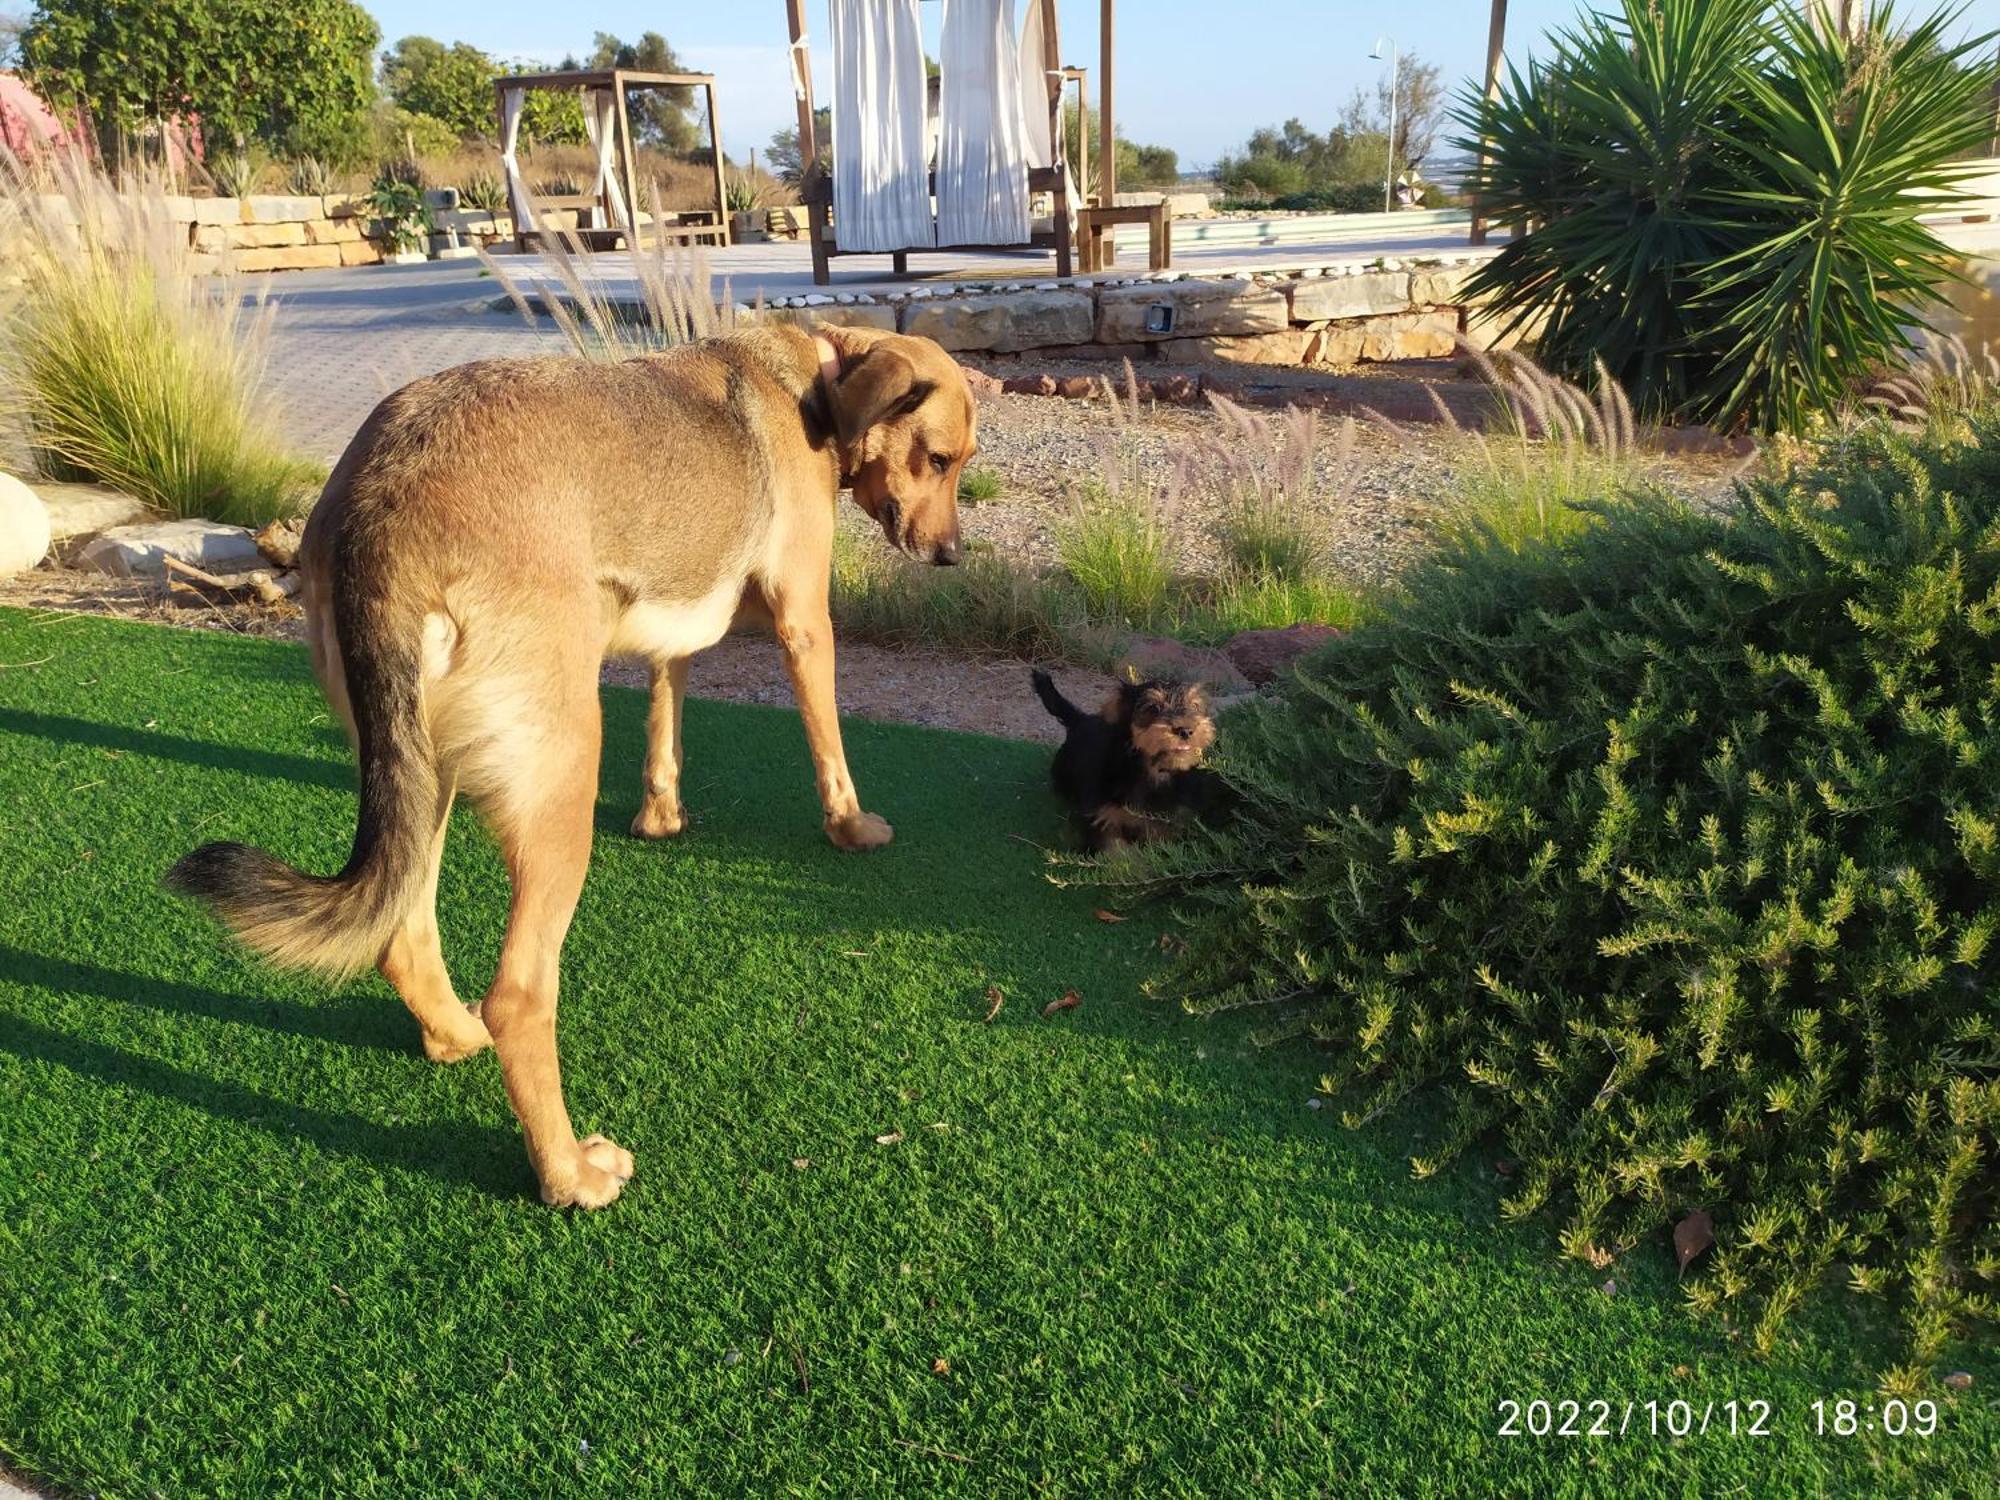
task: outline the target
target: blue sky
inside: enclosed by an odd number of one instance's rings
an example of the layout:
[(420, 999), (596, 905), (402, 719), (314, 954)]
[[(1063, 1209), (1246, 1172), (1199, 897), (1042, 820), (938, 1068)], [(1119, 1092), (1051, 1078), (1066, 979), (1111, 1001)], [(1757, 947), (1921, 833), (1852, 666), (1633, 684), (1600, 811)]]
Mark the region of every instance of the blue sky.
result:
[[(1483, 66), (1488, 0), (1120, 0), (1117, 16), (1117, 102), (1121, 128), (1132, 139), (1175, 147), (1185, 166), (1202, 165), (1243, 140), (1251, 129), (1296, 115), (1318, 129), (1330, 123), (1355, 86), (1374, 84), (1384, 65), (1367, 59), (1377, 30), (1391, 31), (1403, 47), (1439, 65), (1449, 81), (1470, 77)], [(662, 31), (688, 66), (717, 74), (726, 151), (739, 158), (793, 118), (783, 0), (670, 0), (593, 0), (555, 5), (546, 0), (361, 0), (380, 22), (386, 42), (414, 33), (470, 42), (500, 57), (555, 62), (566, 52), (586, 53), (596, 30), (631, 39), (648, 29)], [(1508, 32), (1510, 57), (1523, 56), (1548, 29), (1575, 16), (1581, 0), (1511, 0)], [(1099, 0), (1059, 0), (1064, 61), (1097, 68)], [(826, 0), (806, 0), (818, 102), (827, 103)], [(2000, 30), (2000, 0), (1973, 0), (1962, 23), (1972, 32)], [(928, 35), (935, 37), (943, 5), (929, 0), (922, 5)], [(1929, 5), (1904, 2), (1903, 14), (1921, 14)]]

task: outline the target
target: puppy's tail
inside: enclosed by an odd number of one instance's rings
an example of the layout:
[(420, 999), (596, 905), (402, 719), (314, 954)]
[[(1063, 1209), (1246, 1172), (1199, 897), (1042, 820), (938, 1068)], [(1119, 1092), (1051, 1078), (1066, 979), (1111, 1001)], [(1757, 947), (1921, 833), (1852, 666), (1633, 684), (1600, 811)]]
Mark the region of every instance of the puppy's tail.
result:
[(1033, 687), (1050, 714), (1067, 727), (1086, 717), (1083, 711), (1065, 697), (1056, 686), (1048, 673), (1039, 669), (1031, 669), (1031, 680)]
[(230, 842), (207, 843), (181, 858), (167, 875), (168, 887), (206, 902), (243, 943), (281, 967), (308, 969), (339, 978), (374, 963), (414, 902), (427, 875), (429, 850), (439, 817), (440, 784), (422, 700), (420, 626), (394, 621), (384, 600), (357, 598), (350, 588), (336, 603), (334, 619), (356, 727), (360, 766), (360, 813), (350, 855), (341, 873), (328, 878), (302, 873), (261, 849)]

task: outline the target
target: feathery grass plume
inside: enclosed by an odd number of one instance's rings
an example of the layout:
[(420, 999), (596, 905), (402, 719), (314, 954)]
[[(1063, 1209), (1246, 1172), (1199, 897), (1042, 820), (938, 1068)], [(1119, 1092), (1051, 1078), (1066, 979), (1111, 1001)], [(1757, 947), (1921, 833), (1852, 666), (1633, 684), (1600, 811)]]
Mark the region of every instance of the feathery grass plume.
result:
[(1975, 354), (1959, 335), (1932, 335), (1925, 338), (1916, 354), (1898, 372), (1878, 380), (1864, 401), (1865, 406), (1884, 412), (1901, 423), (1921, 425), (1958, 422), (1981, 410), (1991, 408), (2000, 396), (2000, 360), (1986, 343)]
[[(1330, 563), (1322, 534), (1338, 493), (1324, 493), (1319, 471), (1321, 432), (1318, 412), (1288, 405), (1278, 417), (1267, 417), (1210, 391), (1209, 399), (1222, 429), (1189, 447), (1180, 458), (1182, 483), (1187, 488), (1215, 492), (1225, 501), (1218, 531), (1225, 571), (1245, 580), (1274, 580), (1305, 583), (1321, 578)], [(1344, 419), (1332, 455), (1338, 490), (1352, 458), (1353, 420)]]
[[(628, 258), (639, 289), (636, 303), (615, 298), (577, 236), (566, 230), (545, 235), (537, 263), (553, 277), (554, 285), (526, 286), (515, 268), (479, 247), (479, 260), (522, 316), (533, 325), (538, 312), (546, 312), (576, 353), (591, 360), (614, 361), (658, 351), (724, 333), (736, 326), (737, 314), (726, 282), (719, 301), (712, 291), (712, 273), (704, 250), (659, 236), (633, 249)], [(655, 220), (661, 215), (656, 189), (650, 199)], [(761, 307), (751, 309), (751, 318), (761, 315)]]
[(263, 389), (270, 309), (260, 294), (249, 298), (233, 275), (204, 275), (189, 244), (187, 225), (173, 220), (159, 178), (135, 171), (120, 189), (81, 154), (46, 162), (33, 176), (11, 157), (0, 157), (0, 243), (19, 282), (0, 293), (0, 411), (20, 430), (42, 472), (53, 478), (101, 481), (173, 514), (255, 524), (304, 509), (324, 472), (289, 453)]
[[(1592, 503), (1649, 483), (1656, 466), (1639, 447), (1637, 426), (1629, 400), (1601, 363), (1596, 366), (1595, 396), (1556, 377), (1516, 350), (1487, 354), (1460, 340), (1460, 349), (1492, 393), (1496, 418), (1491, 431), (1465, 428), (1433, 389), (1431, 398), (1442, 428), (1450, 434), (1463, 460), (1454, 466), (1449, 490), (1430, 525), (1442, 541), (1481, 536), (1515, 549), (1565, 537), (1591, 524)], [(1408, 441), (1407, 429), (1372, 409), (1363, 409), (1367, 419)]]

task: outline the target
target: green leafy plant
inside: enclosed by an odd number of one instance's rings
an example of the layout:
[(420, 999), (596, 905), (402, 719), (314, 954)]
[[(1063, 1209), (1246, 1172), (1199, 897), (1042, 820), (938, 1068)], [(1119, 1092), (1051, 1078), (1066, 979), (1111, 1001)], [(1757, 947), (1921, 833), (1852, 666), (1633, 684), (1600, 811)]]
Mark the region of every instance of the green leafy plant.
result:
[(754, 180), (746, 173), (730, 173), (726, 175), (725, 190), (725, 200), (728, 210), (733, 213), (752, 213), (761, 206), (761, 195)]
[(369, 210), (381, 223), (383, 233), (395, 252), (406, 253), (424, 250), (432, 224), (432, 217), (421, 188), (405, 180), (385, 173), (377, 179), (372, 190), (365, 201)]
[(1553, 37), (1550, 53), (1511, 73), (1496, 101), (1468, 93), (1458, 109), (1462, 148), (1480, 161), (1468, 185), (1489, 217), (1531, 225), (1474, 275), (1467, 290), (1505, 330), (1535, 334), (1539, 356), (1571, 380), (1587, 380), (1599, 360), (1645, 412), (1768, 430), (1798, 429), (1851, 397), (1864, 377), (1912, 348), (1911, 325), (1941, 304), (1953, 257), (1917, 216), (1949, 202), (1963, 173), (1956, 160), (1982, 150), (1990, 132), (1991, 37), (1951, 41), (1948, 11), (1904, 30), (1884, 4), (1850, 38), (1792, 8), (1754, 0), (1622, 0), (1606, 15), (1587, 15)]
[(1950, 1340), (2000, 1313), (2000, 891), (2000, 685), (1992, 669), (1993, 608), (2000, 589), (2000, 411), (1904, 435), (1878, 420), (1829, 443), (1803, 470), (1758, 478), (1721, 510), (1644, 495), (1599, 505), (1594, 524), (1551, 542), (1510, 548), (1473, 535), (1446, 546), (1375, 619), (1309, 657), (1284, 695), (1231, 719), (1220, 769), (1240, 799), (1231, 819), (1141, 858), (1079, 874), (1179, 896), (1188, 946), (1158, 985), (1199, 1011), (1262, 1004), (1330, 1046), (1328, 1083), (1357, 1125), (1419, 1096), (1431, 1125), (1412, 1165), (1429, 1175), (1477, 1142), (1509, 1164), (1508, 1217), (1558, 1209), (1564, 1251), (1599, 1266), (1700, 1213), (1713, 1219), (1714, 1250), (1691, 1268), (1690, 1302), (1742, 1320), (1767, 1351), (1790, 1313), (1836, 1277), (1899, 1304), (1910, 1357), (1889, 1383), (1916, 1386)]
[(0, 242), (9, 245), (9, 266), (22, 276), (0, 316), (0, 414), (24, 433), (42, 471), (56, 478), (100, 481), (175, 514), (254, 524), (303, 510), (322, 471), (295, 458), (281, 442), (274, 413), (260, 394), (268, 323), (266, 308), (226, 277), (198, 275), (184, 224), (176, 221), (159, 182), (129, 179), (121, 192), (82, 159), (60, 161), (32, 181), (21, 168), (0, 164)]

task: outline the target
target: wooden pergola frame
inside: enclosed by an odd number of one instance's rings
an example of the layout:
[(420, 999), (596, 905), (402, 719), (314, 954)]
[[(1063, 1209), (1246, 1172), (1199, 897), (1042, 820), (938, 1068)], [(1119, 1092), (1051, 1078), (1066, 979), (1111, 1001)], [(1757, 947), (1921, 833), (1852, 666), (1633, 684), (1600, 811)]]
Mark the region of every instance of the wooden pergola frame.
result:
[[(715, 75), (702, 73), (658, 73), (613, 68), (608, 70), (576, 70), (507, 76), (495, 80), (496, 116), (504, 119), (504, 101), (511, 90), (611, 91), (615, 100), (615, 127), (618, 139), (616, 166), (628, 222), (616, 224), (609, 194), (580, 195), (580, 199), (539, 200), (549, 207), (601, 210), (606, 223), (573, 231), (557, 231), (589, 249), (609, 248), (622, 235), (630, 248), (639, 249), (641, 208), (628, 100), (630, 92), (682, 87), (701, 88), (705, 93), (715, 195), (712, 222), (704, 223), (683, 218), (673, 225), (657, 220), (651, 227), (656, 234), (686, 241), (706, 239), (724, 247), (731, 243), (723, 157), (720, 139)], [(525, 252), (550, 231), (525, 231), (509, 182), (510, 211), (514, 215), (516, 250)]]

